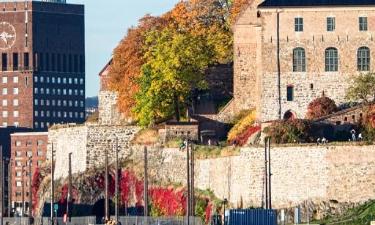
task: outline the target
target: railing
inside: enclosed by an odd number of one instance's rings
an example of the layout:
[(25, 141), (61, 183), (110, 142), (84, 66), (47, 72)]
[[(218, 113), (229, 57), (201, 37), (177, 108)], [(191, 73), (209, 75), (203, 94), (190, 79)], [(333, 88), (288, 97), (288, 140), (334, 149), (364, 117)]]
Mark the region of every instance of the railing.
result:
[[(189, 224), (186, 217), (126, 217), (122, 216), (118, 218), (122, 225), (203, 225), (202, 220), (197, 217), (190, 217)], [(6, 218), (3, 218), (3, 225), (28, 225), (32, 224), (37, 225), (51, 225), (52, 223), (50, 217), (36, 218), (33, 219), (32, 223), (30, 223), (29, 218), (25, 217), (10, 217)], [(98, 221), (96, 217), (72, 217), (69, 222), (65, 223), (62, 217), (54, 218), (54, 225), (90, 225), (103, 224), (103, 221)], [(110, 218), (114, 219), (114, 215)]]

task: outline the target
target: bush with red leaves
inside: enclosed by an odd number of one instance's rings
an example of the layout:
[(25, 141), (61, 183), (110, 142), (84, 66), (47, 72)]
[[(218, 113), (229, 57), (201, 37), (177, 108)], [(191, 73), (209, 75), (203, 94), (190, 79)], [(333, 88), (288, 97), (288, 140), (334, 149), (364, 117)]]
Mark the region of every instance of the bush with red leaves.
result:
[(248, 127), (246, 130), (236, 137), (234, 137), (236, 138), (229, 143), (238, 146), (244, 146), (247, 142), (250, 137), (261, 130), (261, 126), (250, 126), (252, 127)]
[(322, 98), (318, 98), (311, 102), (308, 106), (306, 117), (308, 119), (316, 119), (325, 116), (329, 115), (337, 111), (338, 109), (334, 101), (331, 99), (327, 97), (320, 97)]

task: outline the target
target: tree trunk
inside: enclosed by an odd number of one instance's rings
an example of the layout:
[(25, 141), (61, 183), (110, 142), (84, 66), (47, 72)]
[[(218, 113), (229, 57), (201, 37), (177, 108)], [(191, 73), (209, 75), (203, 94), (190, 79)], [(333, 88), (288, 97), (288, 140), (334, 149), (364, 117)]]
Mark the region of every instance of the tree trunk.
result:
[(180, 113), (179, 102), (178, 97), (176, 93), (174, 93), (174, 97), (175, 113), (175, 117), (178, 122), (180, 122)]

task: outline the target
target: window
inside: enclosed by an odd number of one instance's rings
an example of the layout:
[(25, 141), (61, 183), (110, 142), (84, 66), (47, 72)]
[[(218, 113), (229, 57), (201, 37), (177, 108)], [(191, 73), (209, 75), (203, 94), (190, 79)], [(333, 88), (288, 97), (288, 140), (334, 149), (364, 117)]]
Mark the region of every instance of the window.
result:
[(14, 77), (13, 78), (13, 83), (18, 83), (18, 77), (16, 76)]
[(13, 106), (19, 106), (19, 100), (18, 99), (14, 99), (13, 102)]
[(370, 49), (367, 47), (362, 47), (358, 49), (357, 54), (357, 65), (358, 71), (370, 71)]
[(288, 86), (287, 89), (287, 101), (293, 101), (294, 99), (294, 87), (292, 86)]
[(19, 127), (19, 122), (14, 122), (14, 127)]
[(18, 147), (21, 146), (21, 141), (17, 141), (14, 143), (16, 144), (14, 145)]
[(19, 61), (18, 53), (13, 53), (13, 71), (18, 71)]
[(36, 75), (34, 78), (34, 82), (37, 83), (38, 83), (38, 77)]
[(2, 53), (2, 71), (7, 71), (8, 60), (7, 59), (7, 53)]
[(44, 144), (44, 141), (42, 140), (38, 140), (37, 143), (38, 146), (40, 146)]
[(5, 100), (2, 100), (2, 106), (7, 106), (8, 104), (7, 100), (3, 99)]
[(14, 95), (18, 95), (19, 93), (19, 89), (17, 88), (13, 88), (13, 93)]
[(7, 88), (3, 88), (2, 91), (2, 95), (7, 95), (8, 93), (8, 89)]
[(335, 29), (335, 17), (327, 17), (327, 31), (334, 31)]
[[(22, 185), (21, 181), (17, 181), (16, 184), (17, 187), (21, 187)], [(18, 162), (17, 160), (17, 164), (18, 166)]]
[(7, 127), (7, 122), (3, 122), (2, 125), (3, 127)]
[(24, 55), (24, 68), (25, 70), (29, 70), (30, 69), (29, 66), (29, 53), (25, 52)]
[(336, 48), (327, 48), (325, 51), (325, 71), (330, 72), (338, 71), (338, 52)]
[(293, 72), (306, 72), (306, 65), (305, 50), (302, 48), (295, 48), (293, 51)]
[(19, 111), (13, 111), (13, 117), (17, 118), (18, 116), (19, 118)]
[(295, 18), (295, 31), (298, 32), (303, 32), (303, 18), (299, 17), (297, 18)]
[(16, 177), (21, 177), (22, 176), (22, 172), (21, 171), (17, 171), (16, 173)]
[(39, 116), (38, 111), (34, 111), (34, 116), (37, 117)]
[(7, 77), (2, 77), (2, 83), (5, 84), (9, 81), (8, 80)]
[(27, 151), (27, 157), (32, 157), (33, 156), (32, 151)]
[(359, 30), (362, 31), (366, 31), (368, 30), (368, 26), (367, 17), (359, 17)]

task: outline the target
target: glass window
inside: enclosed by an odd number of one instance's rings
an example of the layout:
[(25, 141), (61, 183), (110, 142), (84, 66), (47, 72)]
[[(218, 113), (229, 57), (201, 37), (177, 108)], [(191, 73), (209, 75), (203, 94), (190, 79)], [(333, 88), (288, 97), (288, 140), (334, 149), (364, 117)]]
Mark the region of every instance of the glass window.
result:
[[(17, 187), (21, 187), (22, 185), (21, 181), (16, 181), (16, 185)], [(19, 166), (21, 166), (20, 164)], [(18, 164), (17, 165), (18, 167)]]
[(37, 83), (38, 83), (38, 77), (36, 76), (34, 76), (34, 82)]
[(24, 68), (25, 70), (29, 70), (29, 53), (25, 52), (27, 53), (24, 53)]
[(16, 151), (16, 155), (17, 157), (21, 157), (22, 156), (22, 152), (20, 151)]
[(358, 71), (370, 71), (370, 49), (367, 47), (362, 47), (358, 49), (357, 54), (357, 65)]
[(34, 94), (38, 94), (38, 88), (34, 88)]
[(2, 53), (2, 71), (7, 71), (8, 66), (7, 53)]
[(299, 17), (297, 18), (295, 18), (295, 31), (298, 32), (303, 32), (303, 18)]
[(2, 83), (5, 84), (8, 82), (8, 78), (6, 77), (2, 77)]
[(14, 145), (18, 147), (21, 146), (21, 141), (17, 141), (14, 143), (16, 144)]
[(293, 50), (293, 72), (306, 72), (306, 63), (305, 50), (302, 48), (297, 48)]
[(292, 86), (288, 86), (287, 89), (287, 101), (293, 101), (294, 99), (294, 87)]
[(18, 71), (18, 70), (19, 60), (18, 62), (19, 58), (18, 53), (13, 53), (13, 71)]
[(5, 99), (3, 99), (2, 102), (2, 106), (7, 106), (8, 104), (7, 100)]
[(5, 95), (9, 94), (8, 93), (8, 92), (7, 88), (3, 88), (2, 90), (2, 94)]
[(362, 31), (367, 31), (368, 29), (368, 24), (367, 17), (359, 17), (359, 30)]
[(335, 17), (327, 17), (327, 31), (334, 31), (335, 29)]
[(38, 140), (37, 143), (38, 146), (40, 146), (44, 144), (44, 141), (42, 140)]
[(8, 111), (4, 111), (3, 110), (2, 115), (3, 118), (7, 118), (8, 116)]
[(338, 71), (338, 52), (336, 48), (327, 48), (325, 51), (325, 71), (330, 72)]
[(14, 95), (18, 95), (19, 93), (19, 89), (17, 88), (13, 88), (13, 93)]
[(13, 111), (13, 117), (17, 118), (18, 116), (19, 118), (19, 111)]
[(13, 78), (13, 83), (18, 83), (18, 77), (16, 76), (14, 77)]
[(13, 106), (19, 106), (19, 100), (18, 99), (14, 99), (13, 102)]
[(37, 117), (39, 116), (38, 111), (34, 111), (34, 116)]
[(19, 122), (14, 122), (14, 126), (17, 127), (19, 127)]

